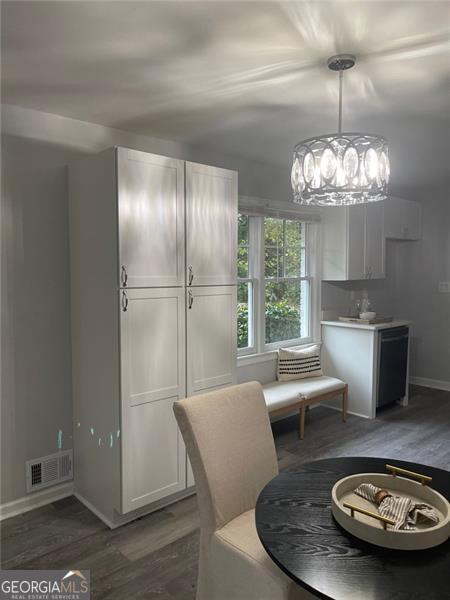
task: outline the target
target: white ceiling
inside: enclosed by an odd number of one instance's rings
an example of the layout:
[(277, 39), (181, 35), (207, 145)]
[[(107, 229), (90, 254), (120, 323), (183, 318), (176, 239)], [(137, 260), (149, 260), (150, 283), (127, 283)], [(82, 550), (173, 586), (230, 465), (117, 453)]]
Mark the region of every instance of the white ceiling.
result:
[(344, 129), (372, 131), (386, 135), (390, 141), (394, 175), (397, 161), (397, 184), (416, 178), (444, 178), (448, 169), (449, 115), (450, 3), (421, 1), (332, 1), (287, 2), (130, 2), (25, 2), (2, 2), (2, 98), (4, 102), (160, 137), (205, 145), (265, 162), (288, 166), (294, 143), (305, 137), (336, 130), (337, 75), (326, 68), (326, 58), (340, 51), (357, 55), (357, 66), (345, 75)]

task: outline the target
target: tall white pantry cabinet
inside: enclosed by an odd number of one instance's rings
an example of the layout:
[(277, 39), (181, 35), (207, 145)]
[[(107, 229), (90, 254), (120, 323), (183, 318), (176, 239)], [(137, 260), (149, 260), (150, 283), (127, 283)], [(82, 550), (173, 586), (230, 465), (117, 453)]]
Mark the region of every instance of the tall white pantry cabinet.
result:
[(237, 233), (237, 173), (124, 148), (113, 148), (81, 160), (69, 167), (71, 270), (72, 347), (74, 413), (75, 484), (77, 496), (112, 528), (141, 513), (163, 505), (190, 492), (193, 480), (184, 445), (173, 414), (172, 405), (175, 400), (236, 383), (236, 255)]

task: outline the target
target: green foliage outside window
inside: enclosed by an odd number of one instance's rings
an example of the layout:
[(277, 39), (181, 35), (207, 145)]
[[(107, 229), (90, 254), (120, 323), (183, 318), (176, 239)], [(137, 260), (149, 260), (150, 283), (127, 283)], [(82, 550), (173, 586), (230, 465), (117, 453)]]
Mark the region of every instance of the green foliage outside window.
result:
[(249, 343), (248, 338), (248, 303), (238, 303), (238, 316), (237, 320), (238, 324), (238, 348), (244, 348), (248, 347)]
[(238, 278), (244, 278), (248, 277), (249, 273), (248, 264), (248, 246), (249, 242), (248, 235), (248, 215), (239, 215), (238, 222), (238, 269), (237, 267), (238, 274)]
[(292, 221), (270, 218), (266, 218), (264, 222), (265, 266), (265, 276), (267, 279), (284, 277), (291, 278), (303, 276), (305, 273), (304, 234), (304, 224), (298, 221)]
[(273, 303), (266, 303), (265, 312), (265, 321), (266, 325), (265, 330), (266, 343), (295, 339), (300, 337), (300, 310), (295, 306), (290, 304), (288, 300), (280, 300)]
[[(265, 312), (266, 318), (266, 343), (292, 339), (300, 337), (300, 311), (285, 300), (281, 300), (273, 303), (267, 303)], [(238, 348), (243, 348), (248, 347), (248, 304), (239, 302), (238, 305)]]

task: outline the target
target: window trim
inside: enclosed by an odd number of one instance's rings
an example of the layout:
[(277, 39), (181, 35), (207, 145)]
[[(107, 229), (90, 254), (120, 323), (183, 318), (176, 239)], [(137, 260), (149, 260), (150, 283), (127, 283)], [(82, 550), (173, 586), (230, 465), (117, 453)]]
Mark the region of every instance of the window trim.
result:
[(253, 346), (238, 349), (238, 359), (243, 362), (244, 357), (261, 357), (265, 355), (269, 358), (281, 347), (291, 347), (311, 344), (320, 339), (319, 313), (320, 301), (320, 274), (318, 270), (320, 263), (320, 250), (319, 227), (317, 223), (311, 223), (301, 218), (295, 219), (291, 216), (275, 217), (280, 219), (304, 221), (306, 227), (306, 241), (305, 245), (306, 263), (306, 275), (302, 277), (273, 278), (274, 281), (309, 281), (309, 311), (308, 336), (266, 344), (265, 339), (265, 282), (271, 279), (265, 277), (264, 252), (264, 216), (260, 216), (249, 214), (243, 209), (239, 214), (247, 214), (249, 220), (248, 225), (249, 236), (248, 245), (248, 259), (249, 263), (248, 278), (238, 278), (236, 282), (241, 283), (249, 281), (253, 282), (253, 322), (252, 326), (253, 334)]
[[(257, 280), (249, 277), (250, 278), (238, 278), (237, 284), (252, 283), (252, 288), (251, 301), (249, 295), (249, 312), (248, 310), (249, 317), (248, 330), (252, 332), (251, 341), (253, 342), (252, 345), (240, 348), (238, 346), (237, 353), (238, 357), (243, 356), (251, 355), (256, 353), (256, 334), (254, 313), (255, 311), (255, 289), (257, 285)], [(252, 306), (250, 315), (250, 304)], [(251, 315), (251, 323), (250, 321), (250, 317)]]

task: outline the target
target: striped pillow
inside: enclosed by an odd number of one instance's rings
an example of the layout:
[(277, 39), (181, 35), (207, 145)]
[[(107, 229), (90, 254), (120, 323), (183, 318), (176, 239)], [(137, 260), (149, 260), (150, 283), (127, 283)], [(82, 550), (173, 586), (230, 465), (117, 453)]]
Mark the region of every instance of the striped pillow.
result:
[(320, 356), (320, 349), (318, 345), (314, 345), (301, 349), (286, 349), (280, 348), (278, 351), (278, 361), (277, 376), (278, 380), (282, 381), (300, 379), (317, 376), (322, 376), (323, 374), (321, 367)]

